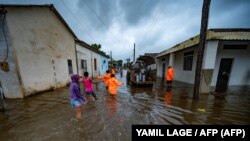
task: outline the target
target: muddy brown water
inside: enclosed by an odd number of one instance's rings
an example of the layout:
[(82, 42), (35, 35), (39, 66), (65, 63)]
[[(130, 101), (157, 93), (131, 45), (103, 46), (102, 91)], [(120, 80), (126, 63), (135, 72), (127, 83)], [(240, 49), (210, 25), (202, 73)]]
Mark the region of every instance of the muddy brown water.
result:
[(125, 85), (119, 88), (117, 97), (115, 99), (110, 97), (105, 90), (103, 83), (97, 85), (95, 90), (98, 96), (98, 101), (92, 101), (88, 104), (84, 105), (83, 110), (83, 120), (79, 121), (75, 120), (75, 111), (70, 106), (68, 98), (68, 88), (63, 88), (53, 91), (47, 92), (22, 99), (6, 99), (7, 108), (5, 112), (0, 112), (0, 137), (1, 141), (79, 141), (131, 141), (132, 124), (173, 124), (178, 125), (189, 124), (221, 124), (219, 125), (234, 124), (240, 125), (250, 123), (250, 87), (230, 87), (226, 94), (201, 94), (199, 100), (193, 100), (192, 97), (193, 86), (175, 81), (171, 91), (167, 91), (163, 82), (157, 81), (153, 87), (133, 87), (126, 85), (126, 74), (121, 78), (117, 75), (118, 80), (123, 81)]

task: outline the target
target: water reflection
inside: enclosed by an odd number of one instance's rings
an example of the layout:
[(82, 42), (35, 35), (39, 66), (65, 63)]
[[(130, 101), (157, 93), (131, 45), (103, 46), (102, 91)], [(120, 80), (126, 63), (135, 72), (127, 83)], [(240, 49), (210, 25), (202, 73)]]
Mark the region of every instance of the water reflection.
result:
[[(201, 94), (198, 100), (192, 100), (193, 86), (184, 83), (174, 82), (173, 89), (167, 90), (163, 81), (157, 81), (153, 87), (142, 88), (127, 86), (119, 87), (117, 96), (114, 98), (110, 97), (102, 83), (98, 83), (98, 89), (95, 89), (99, 99), (83, 106), (83, 120), (79, 122), (73, 119), (75, 111), (70, 107), (68, 97), (68, 87), (22, 99), (14, 100), (10, 99), (6, 100), (7, 111), (0, 114), (0, 139), (4, 141), (9, 141), (13, 140), (17, 141), (30, 140), (28, 141), (52, 140), (69, 141), (82, 140), (86, 141), (93, 140), (104, 140), (113, 141), (111, 140), (127, 141), (131, 140), (131, 125), (136, 124), (176, 124), (180, 125), (185, 124), (250, 124), (250, 87), (231, 87), (223, 97), (210, 94)], [(126, 84), (125, 77), (121, 77), (117, 76), (118, 80)]]
[(165, 100), (166, 108), (168, 109), (171, 103), (172, 94), (172, 90), (171, 89), (167, 89), (165, 95)]
[(106, 102), (106, 103), (108, 107), (108, 115), (111, 116), (117, 113), (117, 98), (116, 97), (108, 96), (107, 95)]

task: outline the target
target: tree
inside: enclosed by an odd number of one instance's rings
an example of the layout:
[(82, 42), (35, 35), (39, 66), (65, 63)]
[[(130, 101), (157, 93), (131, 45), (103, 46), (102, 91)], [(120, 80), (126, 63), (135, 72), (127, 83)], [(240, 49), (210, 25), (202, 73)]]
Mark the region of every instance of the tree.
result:
[(90, 46), (96, 49), (96, 50), (100, 50), (101, 48), (101, 44), (93, 44)]
[(116, 61), (118, 62), (118, 66), (122, 67), (123, 61), (121, 60)]

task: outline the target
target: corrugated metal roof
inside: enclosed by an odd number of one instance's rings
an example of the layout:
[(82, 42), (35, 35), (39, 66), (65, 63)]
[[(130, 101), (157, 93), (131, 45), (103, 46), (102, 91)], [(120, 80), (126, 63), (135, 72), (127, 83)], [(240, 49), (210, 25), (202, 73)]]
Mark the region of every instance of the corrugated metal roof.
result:
[[(241, 28), (237, 29), (209, 29), (207, 32), (206, 40), (250, 40), (250, 29), (248, 28), (246, 29)], [(170, 53), (172, 52), (176, 52), (176, 51), (180, 50), (196, 45), (199, 43), (199, 35), (197, 35), (179, 44), (175, 45), (175, 46), (168, 49), (160, 53), (155, 57), (160, 57)]]

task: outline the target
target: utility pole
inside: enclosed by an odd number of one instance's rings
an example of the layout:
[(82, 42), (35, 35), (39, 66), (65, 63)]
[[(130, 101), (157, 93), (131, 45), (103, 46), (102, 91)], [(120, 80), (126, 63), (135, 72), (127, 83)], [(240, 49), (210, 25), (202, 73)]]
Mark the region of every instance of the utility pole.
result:
[(135, 62), (135, 42), (134, 45), (134, 55), (133, 62)]
[(201, 24), (200, 33), (199, 44), (198, 51), (198, 55), (196, 67), (195, 77), (194, 90), (193, 95), (193, 99), (198, 99), (199, 97), (200, 88), (201, 74), (203, 60), (205, 44), (206, 40), (206, 34), (208, 22), (209, 13), (209, 9), (211, 0), (205, 0), (203, 1), (202, 14)]
[(111, 64), (111, 67), (113, 67), (113, 65), (112, 60), (113, 62), (112, 57), (112, 51), (110, 51)]

